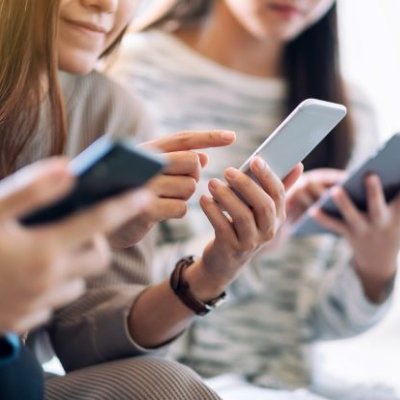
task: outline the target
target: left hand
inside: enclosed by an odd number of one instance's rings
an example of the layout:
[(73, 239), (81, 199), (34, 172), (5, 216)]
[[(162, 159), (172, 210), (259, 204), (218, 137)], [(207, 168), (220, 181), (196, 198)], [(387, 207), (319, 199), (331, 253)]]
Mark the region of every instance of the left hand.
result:
[(278, 232), (275, 238), (266, 244), (263, 248), (263, 253), (273, 252), (278, 250), (284, 246), (291, 235), (293, 226), (304, 213), (326, 193), (326, 191), (345, 178), (346, 172), (343, 170), (328, 168), (319, 168), (310, 171), (304, 172), (290, 189), (287, 194), (286, 199), (286, 207), (287, 219)]
[(328, 168), (319, 168), (303, 173), (302, 175), (290, 190), (287, 195), (286, 202), (287, 219), (289, 224), (293, 224), (315, 203), (332, 187), (342, 180), (348, 174), (343, 170)]
[(332, 197), (343, 216), (343, 221), (329, 216), (320, 209), (311, 209), (310, 214), (322, 225), (346, 238), (351, 245), (354, 255), (355, 268), (363, 284), (366, 295), (374, 302), (380, 302), (390, 282), (394, 279), (397, 268), (397, 258), (400, 247), (400, 194), (387, 205), (379, 176), (369, 175), (365, 181), (367, 196), (367, 210), (364, 214), (358, 209), (344, 189), (337, 187), (332, 190)]
[(201, 259), (197, 260), (194, 265), (189, 268), (186, 276), (191, 287), (197, 298), (207, 301), (219, 295), (238, 275), (257, 252), (268, 242), (273, 239), (282, 224), (286, 220), (285, 203), (286, 190), (290, 188), (302, 173), (303, 168), (300, 163), (282, 182), (261, 158), (257, 157), (250, 164), (251, 171), (258, 180), (258, 184), (246, 174), (234, 168), (230, 168), (225, 171), (226, 183), (214, 178), (208, 183), (211, 197), (203, 195), (200, 200), (200, 204), (205, 214), (212, 225), (215, 233), (214, 239), (210, 241), (204, 250)]

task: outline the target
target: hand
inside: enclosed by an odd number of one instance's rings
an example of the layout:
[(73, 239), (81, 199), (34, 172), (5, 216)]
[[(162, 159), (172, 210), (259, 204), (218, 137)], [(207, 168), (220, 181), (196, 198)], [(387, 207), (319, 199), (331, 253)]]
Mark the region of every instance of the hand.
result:
[(142, 144), (142, 147), (157, 149), (165, 154), (168, 161), (168, 166), (164, 174), (152, 180), (148, 187), (156, 195), (139, 217), (135, 218), (119, 230), (109, 239), (113, 248), (127, 248), (138, 242), (157, 223), (164, 220), (175, 218), (181, 218), (187, 213), (187, 201), (194, 194), (200, 175), (201, 168), (205, 166), (208, 160), (206, 154), (193, 151), (193, 150), (230, 145), (235, 139), (234, 132), (224, 131), (214, 131), (198, 132), (183, 132)]
[(286, 198), (286, 206), (287, 220), (281, 227), (274, 239), (269, 242), (263, 247), (262, 252), (265, 253), (276, 251), (285, 245), (286, 241), (291, 235), (293, 224), (316, 202), (325, 194), (327, 190), (340, 181), (345, 177), (346, 172), (342, 170), (321, 168), (303, 173), (293, 186), (288, 192)]
[(19, 223), (20, 218), (63, 197), (72, 188), (74, 181), (65, 159), (55, 159), (35, 164), (20, 171), (0, 183), (0, 332), (13, 331), (21, 333), (47, 321), (53, 309), (73, 300), (84, 292), (84, 276), (103, 271), (110, 261), (110, 252), (108, 244), (103, 234), (111, 232), (141, 211), (150, 197), (144, 192), (130, 193), (110, 200), (59, 222), (28, 228)]
[(251, 163), (251, 171), (257, 177), (259, 184), (237, 169), (230, 168), (225, 171), (225, 177), (229, 186), (216, 179), (211, 180), (209, 186), (212, 198), (204, 196), (200, 199), (202, 208), (215, 230), (215, 239), (205, 248), (201, 261), (187, 271), (187, 277), (194, 292), (198, 294), (200, 299), (209, 299), (219, 294), (229, 283), (235, 279), (241, 269), (256, 253), (265, 243), (273, 239), (286, 217), (285, 206), (285, 191), (290, 188), (300, 175), (302, 171), (302, 165), (297, 166), (282, 183), (261, 158), (257, 157)]
[(286, 204), (288, 223), (296, 222), (301, 215), (324, 195), (328, 189), (340, 182), (346, 176), (346, 172), (342, 170), (325, 168), (321, 168), (304, 173), (287, 193)]
[(313, 209), (309, 212), (317, 221), (327, 228), (346, 238), (352, 247), (354, 257), (355, 267), (363, 284), (365, 292), (372, 302), (380, 302), (389, 284), (394, 278), (397, 267), (397, 257), (400, 247), (400, 196), (396, 197), (390, 204), (386, 203), (382, 186), (379, 177), (375, 175), (371, 175), (366, 178), (367, 209), (365, 213), (361, 212), (352, 201), (344, 189), (337, 187), (332, 190), (332, 197), (343, 216), (343, 221), (334, 218), (326, 214), (320, 209)]

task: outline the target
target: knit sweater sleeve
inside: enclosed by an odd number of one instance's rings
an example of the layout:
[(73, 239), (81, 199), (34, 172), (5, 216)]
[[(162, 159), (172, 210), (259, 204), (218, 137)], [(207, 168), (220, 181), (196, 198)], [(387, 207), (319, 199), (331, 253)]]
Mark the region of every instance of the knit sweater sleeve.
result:
[[(150, 237), (137, 245), (122, 251), (114, 252), (112, 265), (104, 274), (87, 280), (87, 291), (82, 297), (57, 312), (48, 329), (53, 346), (63, 365), (67, 371), (123, 357), (139, 355), (150, 352), (133, 341), (128, 330), (127, 319), (130, 309), (138, 297), (150, 283), (153, 241)], [(70, 133), (68, 150), (71, 156), (75, 155), (100, 136), (106, 134), (115, 137), (128, 136), (133, 137), (146, 136), (152, 126), (141, 103), (124, 92), (122, 88), (96, 72), (89, 76), (81, 78), (65, 76), (63, 82), (68, 85), (66, 90), (67, 104)]]

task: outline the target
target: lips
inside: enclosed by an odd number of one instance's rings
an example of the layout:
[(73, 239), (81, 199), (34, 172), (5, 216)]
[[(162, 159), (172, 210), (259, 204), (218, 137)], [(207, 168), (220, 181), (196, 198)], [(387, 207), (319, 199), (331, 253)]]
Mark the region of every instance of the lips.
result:
[(274, 11), (278, 12), (288, 17), (302, 14), (302, 10), (294, 6), (287, 4), (285, 4), (273, 3), (269, 5), (269, 8)]
[(67, 19), (64, 19), (65, 22), (78, 28), (80, 28), (94, 33), (107, 35), (110, 31), (111, 30), (107, 28), (90, 22), (83, 21), (79, 21)]

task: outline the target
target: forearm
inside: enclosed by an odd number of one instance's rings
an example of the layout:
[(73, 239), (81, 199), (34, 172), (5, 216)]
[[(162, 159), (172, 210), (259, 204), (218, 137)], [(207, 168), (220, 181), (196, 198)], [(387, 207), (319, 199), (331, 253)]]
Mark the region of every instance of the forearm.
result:
[(64, 367), (68, 371), (124, 357), (138, 356), (145, 354), (150, 350), (143, 348), (133, 341), (129, 333), (127, 319), (131, 308), (136, 299), (149, 284), (151, 271), (148, 265), (151, 261), (152, 241), (145, 241), (136, 246), (126, 250), (114, 253), (114, 261), (112, 267), (101, 275), (88, 279), (87, 283), (88, 287), (86, 292), (81, 298), (56, 312), (49, 328), (53, 346)]
[[(195, 317), (194, 312), (184, 305), (171, 288), (169, 279), (159, 284), (148, 288), (139, 296), (133, 305), (128, 318), (128, 324), (130, 333), (134, 341), (144, 348), (155, 348), (169, 342), (179, 335), (187, 328), (191, 325)], [(200, 261), (199, 260), (186, 271), (185, 277), (189, 284), (192, 292), (199, 301), (206, 302), (220, 295), (224, 290), (224, 284), (211, 284), (209, 279), (204, 272)]]
[(372, 327), (381, 320), (386, 313), (390, 305), (391, 291), (387, 292), (384, 301), (378, 304), (370, 301), (365, 292), (359, 277), (350, 263), (333, 269), (327, 273), (316, 297), (314, 313), (314, 326), (316, 331), (316, 335), (315, 339), (334, 339), (350, 337), (361, 333)]

